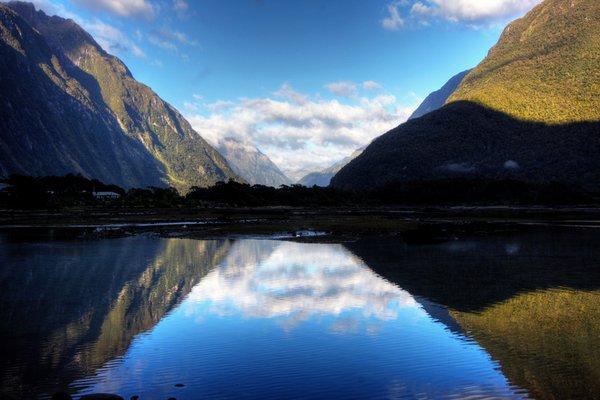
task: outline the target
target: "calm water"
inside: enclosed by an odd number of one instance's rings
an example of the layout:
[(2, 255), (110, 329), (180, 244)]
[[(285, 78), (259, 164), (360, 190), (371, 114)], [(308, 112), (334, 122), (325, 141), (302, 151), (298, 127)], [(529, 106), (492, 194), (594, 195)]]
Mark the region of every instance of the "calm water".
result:
[(369, 239), (347, 244), (306, 244), (268, 240), (208, 240), (164, 239), (148, 236), (96, 241), (28, 240), (8, 235), (0, 236), (0, 337), (1, 398), (45, 398), (61, 388), (76, 396), (104, 391), (143, 399), (252, 398), (369, 398), (600, 398), (600, 238), (597, 230), (546, 230), (459, 240), (432, 246), (408, 246), (399, 239)]

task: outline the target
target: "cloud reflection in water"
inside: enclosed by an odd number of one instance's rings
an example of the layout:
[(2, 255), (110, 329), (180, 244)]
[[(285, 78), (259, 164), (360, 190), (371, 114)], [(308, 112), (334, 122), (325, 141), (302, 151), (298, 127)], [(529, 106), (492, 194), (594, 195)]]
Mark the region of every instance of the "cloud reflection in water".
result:
[(396, 320), (399, 308), (411, 308), (420, 311), (420, 306), (410, 294), (375, 274), (360, 260), (340, 245), (317, 246), (308, 244), (254, 240), (236, 242), (229, 254), (219, 266), (208, 274), (191, 292), (186, 302), (186, 315), (193, 315), (200, 305), (208, 305), (210, 312), (222, 316), (239, 314), (253, 318), (284, 318), (283, 324), (287, 329), (299, 322), (313, 317), (334, 316), (339, 318), (332, 327), (334, 332), (353, 331), (358, 327), (358, 319)]

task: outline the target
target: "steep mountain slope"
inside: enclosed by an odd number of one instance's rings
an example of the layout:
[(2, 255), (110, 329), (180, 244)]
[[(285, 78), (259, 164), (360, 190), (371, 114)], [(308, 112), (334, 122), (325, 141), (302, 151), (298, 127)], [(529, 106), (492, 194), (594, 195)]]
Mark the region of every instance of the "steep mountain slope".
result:
[(297, 182), (297, 183), (307, 187), (318, 186), (325, 187), (329, 186), (332, 177), (351, 161), (360, 155), (364, 149), (364, 147), (355, 151), (349, 156), (341, 160), (329, 167), (320, 171), (311, 173), (306, 175)]
[(281, 185), (289, 185), (292, 181), (273, 163), (271, 159), (255, 147), (240, 142), (232, 138), (226, 138), (219, 143), (218, 150), (225, 158), (235, 173), (244, 179), (250, 184), (258, 184), (267, 186), (278, 187)]
[(600, 3), (596, 0), (546, 0), (521, 19), (515, 21), (507, 26), (498, 42), (490, 51), (487, 57), (467, 76), (448, 101), (472, 101), (519, 119), (551, 123), (565, 123), (577, 121), (600, 121)]
[[(411, 115), (408, 120), (414, 119), (422, 116), (443, 106), (448, 98), (453, 93), (464, 78), (471, 70), (466, 70), (454, 76), (444, 84), (442, 88), (429, 94), (419, 106)], [(323, 170), (305, 175), (298, 183), (307, 187), (318, 186), (324, 187), (329, 186), (332, 178), (345, 166), (360, 155), (364, 151), (365, 147), (357, 150), (347, 157), (327, 168)]]
[(138, 186), (172, 186), (185, 191), (192, 185), (203, 186), (237, 177), (220, 154), (203, 140), (176, 110), (157, 96), (152, 90), (135, 80), (127, 68), (121, 61), (102, 50), (89, 34), (71, 20), (48, 16), (27, 3), (12, 2), (7, 6), (0, 3), (0, 92), (3, 96), (0, 105), (0, 174), (18, 173), (36, 175), (59, 175), (71, 172), (78, 173), (127, 187)]
[(332, 180), (332, 185), (347, 188), (371, 188), (389, 183), (462, 176), (518, 179), (533, 182), (554, 181), (577, 184), (596, 189), (600, 188), (600, 162), (597, 154), (600, 149), (600, 4), (595, 0), (547, 0), (532, 10), (527, 16), (509, 25), (486, 59), (467, 76), (443, 108), (408, 122), (378, 138), (355, 160), (342, 169)]
[(438, 109), (444, 105), (449, 97), (451, 96), (466, 76), (471, 70), (469, 69), (454, 76), (443, 85), (440, 89), (429, 94), (419, 106), (411, 115), (408, 119), (409, 120), (420, 117), (430, 112)]

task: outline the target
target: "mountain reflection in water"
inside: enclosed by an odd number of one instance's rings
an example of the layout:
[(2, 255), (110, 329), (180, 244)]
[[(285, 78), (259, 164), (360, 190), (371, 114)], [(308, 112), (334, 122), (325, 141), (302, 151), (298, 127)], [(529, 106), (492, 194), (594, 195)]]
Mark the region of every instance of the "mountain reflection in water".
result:
[(0, 398), (35, 398), (39, 392), (50, 393), (58, 389), (64, 389), (73, 379), (91, 374), (104, 364), (124, 354), (135, 336), (150, 329), (190, 291), (193, 286), (217, 263), (231, 243), (225, 240), (212, 241), (164, 240), (143, 236), (101, 241), (59, 241), (29, 242), (27, 238), (0, 236), (0, 305), (0, 335), (2, 345), (0, 350)]
[[(84, 393), (112, 391), (128, 396), (194, 398), (317, 398), (476, 397), (497, 396), (508, 398), (524, 397), (524, 392), (510, 385), (484, 350), (432, 319), (410, 294), (373, 273), (364, 263), (341, 245), (309, 244), (263, 240), (239, 240), (234, 243), (224, 258), (192, 290), (183, 303), (162, 319), (148, 335), (138, 336), (122, 359), (99, 370), (95, 376), (77, 381), (72, 385)], [(179, 382), (185, 385), (175, 391), (174, 384)]]
[(427, 246), (410, 246), (395, 238), (366, 239), (346, 244), (309, 244), (264, 240), (210, 240), (164, 239), (147, 236), (95, 241), (28, 241), (0, 235), (0, 338), (0, 398), (31, 398), (67, 387), (73, 393), (111, 392), (142, 398), (440, 398), (520, 398), (530, 394), (537, 398), (599, 398), (600, 367), (600, 238), (594, 230), (547, 230), (496, 235)]
[(369, 239), (347, 244), (347, 248), (360, 257), (375, 271), (409, 291), (418, 298), (425, 298), (447, 307), (450, 318), (481, 345), (501, 366), (503, 372), (511, 382), (526, 389), (535, 399), (600, 399), (600, 235), (598, 229), (571, 229), (547, 227), (513, 234), (499, 234), (430, 246), (414, 246)]

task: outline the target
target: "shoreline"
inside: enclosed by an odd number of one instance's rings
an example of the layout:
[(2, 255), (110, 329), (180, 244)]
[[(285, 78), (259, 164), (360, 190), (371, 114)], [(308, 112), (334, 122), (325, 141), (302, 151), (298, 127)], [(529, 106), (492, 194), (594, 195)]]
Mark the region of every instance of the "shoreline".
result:
[(164, 237), (173, 237), (203, 239), (229, 237), (258, 237), (315, 242), (352, 241), (364, 236), (383, 235), (401, 235), (415, 231), (428, 232), (432, 235), (461, 235), (488, 234), (493, 232), (522, 230), (531, 227), (600, 228), (600, 207), (540, 207), (474, 206), (450, 206), (446, 207), (376, 208), (302, 208), (280, 207), (246, 208), (174, 209), (126, 209), (84, 208), (61, 210), (0, 210), (0, 232), (19, 234), (51, 232), (51, 239), (95, 239), (127, 236), (144, 233), (154, 233)]

